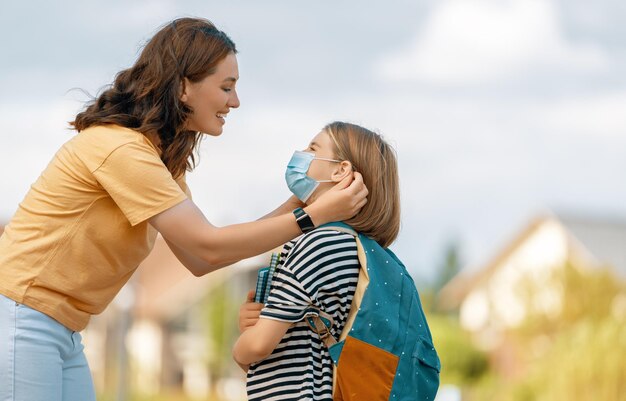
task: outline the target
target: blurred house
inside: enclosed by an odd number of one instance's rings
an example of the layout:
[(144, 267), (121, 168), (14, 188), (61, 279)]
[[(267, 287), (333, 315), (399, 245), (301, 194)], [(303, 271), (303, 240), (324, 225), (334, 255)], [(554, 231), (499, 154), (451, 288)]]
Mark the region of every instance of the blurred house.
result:
[[(230, 298), (234, 300), (236, 309), (244, 302), (247, 291), (255, 286), (256, 270), (267, 260), (263, 256), (245, 260), (202, 277), (194, 277), (172, 254), (163, 238), (158, 236), (153, 250), (108, 308), (100, 315), (94, 316), (84, 333), (87, 356), (93, 373), (95, 385), (99, 391), (115, 389), (119, 392), (127, 392), (130, 388), (143, 394), (155, 394), (172, 390), (182, 392), (200, 399), (206, 399), (213, 384), (209, 361), (212, 353), (217, 351), (211, 345), (210, 324), (236, 326), (237, 314), (213, 318), (207, 312), (207, 297), (217, 288), (225, 289)], [(232, 377), (238, 374), (236, 365), (232, 362)], [(226, 322), (215, 321), (223, 318)]]
[(477, 344), (487, 351), (504, 347), (504, 333), (506, 329), (516, 327), (523, 322), (530, 307), (547, 315), (557, 316), (561, 309), (562, 287), (550, 280), (555, 270), (560, 269), (568, 264), (576, 268), (612, 267), (620, 277), (626, 278), (626, 222), (572, 217), (547, 216), (537, 218), (529, 223), (523, 230), (503, 247), (488, 264), (469, 273), (462, 272), (452, 279), (438, 294), (438, 305), (441, 310), (458, 312), (461, 326), (473, 334)]

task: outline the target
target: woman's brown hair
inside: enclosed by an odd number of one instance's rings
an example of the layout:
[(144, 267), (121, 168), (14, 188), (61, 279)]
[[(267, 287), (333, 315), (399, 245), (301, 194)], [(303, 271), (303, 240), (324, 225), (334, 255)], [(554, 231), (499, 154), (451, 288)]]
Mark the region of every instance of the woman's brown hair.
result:
[(358, 214), (345, 222), (351, 226), (357, 231), (366, 234), (378, 242), (383, 247), (389, 246), (397, 237), (400, 227), (400, 204), (399, 183), (397, 161), (395, 150), (379, 135), (367, 129), (357, 125), (343, 122), (333, 122), (324, 127), (334, 143), (336, 159), (351, 161), (354, 170), (361, 173), (365, 184), (369, 190), (368, 201)]
[(208, 20), (193, 18), (182, 18), (175, 20), (161, 28), (145, 46), (135, 64), (130, 68), (119, 72), (112, 85), (91, 102), (70, 124), (78, 131), (97, 125), (114, 124), (136, 130), (147, 136), (157, 134), (160, 140), (161, 159), (175, 178), (194, 168), (196, 163), (194, 152), (203, 133), (185, 130), (185, 123), (192, 110), (179, 100), (185, 77), (192, 82), (197, 82), (215, 72), (216, 67), (228, 54), (237, 52), (234, 42), (223, 32), (219, 30)]

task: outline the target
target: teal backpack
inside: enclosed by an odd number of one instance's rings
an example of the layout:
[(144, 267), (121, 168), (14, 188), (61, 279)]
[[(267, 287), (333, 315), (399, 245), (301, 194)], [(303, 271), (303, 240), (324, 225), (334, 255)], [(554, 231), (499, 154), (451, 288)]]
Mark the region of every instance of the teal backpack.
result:
[(434, 401), (439, 385), (440, 361), (436, 352), (415, 284), (402, 263), (389, 249), (382, 248), (376, 241), (362, 234), (358, 234), (345, 223), (335, 221), (319, 228), (344, 232), (355, 235), (361, 269), (356, 290), (347, 322), (338, 341), (329, 333), (333, 323), (332, 318), (321, 311), (306, 318), (309, 324), (322, 338), (328, 349), (335, 366), (333, 392), (333, 401), (361, 400), (374, 401), (382, 400), (405, 401)]

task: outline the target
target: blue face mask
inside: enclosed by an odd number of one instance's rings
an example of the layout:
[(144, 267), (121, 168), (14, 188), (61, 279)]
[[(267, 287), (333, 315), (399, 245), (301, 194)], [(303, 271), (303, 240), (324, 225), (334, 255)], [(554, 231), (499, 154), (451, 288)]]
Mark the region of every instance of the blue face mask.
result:
[(317, 181), (310, 177), (306, 174), (313, 160), (322, 160), (339, 163), (342, 161), (332, 159), (322, 158), (318, 158), (312, 153), (300, 151), (295, 151), (287, 166), (285, 177), (287, 184), (291, 192), (303, 202), (306, 202), (317, 188), (321, 182), (332, 182), (332, 180), (321, 180)]

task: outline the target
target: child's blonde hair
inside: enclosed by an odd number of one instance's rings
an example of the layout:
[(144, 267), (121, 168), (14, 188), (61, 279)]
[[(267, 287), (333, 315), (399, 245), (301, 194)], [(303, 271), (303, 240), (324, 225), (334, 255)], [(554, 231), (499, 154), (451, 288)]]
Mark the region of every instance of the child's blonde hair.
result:
[(341, 160), (346, 160), (351, 162), (355, 170), (362, 174), (365, 184), (369, 190), (368, 201), (356, 216), (345, 221), (356, 230), (369, 236), (378, 242), (383, 247), (389, 246), (397, 237), (400, 225), (400, 204), (399, 183), (397, 161), (395, 150), (379, 135), (358, 125), (338, 121), (331, 123), (324, 127), (324, 131), (328, 133), (334, 144), (335, 157)]

